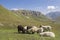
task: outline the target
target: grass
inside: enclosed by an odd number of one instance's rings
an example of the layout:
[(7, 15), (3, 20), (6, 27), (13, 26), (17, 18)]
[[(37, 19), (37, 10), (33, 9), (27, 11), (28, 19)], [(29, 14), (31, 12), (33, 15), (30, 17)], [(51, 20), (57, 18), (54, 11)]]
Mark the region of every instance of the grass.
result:
[(38, 36), (40, 35), (36, 33), (34, 34), (21, 34), (20, 32), (20, 35), (17, 31), (17, 28), (8, 29), (2, 28), (0, 28), (0, 40), (60, 40), (60, 31), (59, 33), (60, 29), (60, 25), (59, 25), (55, 23), (54, 26), (52, 23), (53, 29), (52, 31), (55, 33), (56, 37), (54, 38), (48, 37), (44, 37)]
[(0, 30), (1, 34), (0, 32), (0, 40), (40, 40), (42, 38), (37, 34), (18, 34), (17, 31), (7, 30)]
[[(40, 35), (39, 37), (39, 34), (18, 34), (17, 31), (11, 30), (0, 30), (0, 40), (52, 40), (54, 39), (53, 38), (47, 37), (43, 37), (43, 39)], [(54, 40), (57, 40), (55, 39), (59, 40), (60, 39), (60, 38), (58, 39), (59, 38), (55, 38)]]

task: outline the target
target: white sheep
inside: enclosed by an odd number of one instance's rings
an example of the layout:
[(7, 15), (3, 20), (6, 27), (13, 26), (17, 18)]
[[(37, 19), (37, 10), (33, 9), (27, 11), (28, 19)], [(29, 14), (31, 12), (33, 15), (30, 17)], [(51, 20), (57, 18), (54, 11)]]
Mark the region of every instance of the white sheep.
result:
[(24, 29), (27, 30), (27, 26), (25, 26)]
[(35, 26), (32, 26), (32, 28), (28, 30), (33, 33), (31, 34), (34, 34), (36, 31), (38, 33), (43, 32), (43, 28), (41, 28), (43, 27), (39, 28)]
[(36, 31), (37, 33), (38, 28), (35, 26), (31, 26), (33, 27), (28, 30), (28, 31), (32, 33), (33, 35)]
[(42, 27), (37, 29), (37, 33), (40, 33), (44, 31), (44, 29)]
[(53, 37), (54, 39), (55, 35), (53, 32), (43, 32), (39, 34), (42, 36), (44, 36)]
[(45, 26), (41, 25), (40, 28), (41, 26), (44, 30), (45, 31), (49, 31), (53, 28), (50, 26)]
[(42, 27), (41, 28), (35, 27), (37, 26), (32, 26), (32, 28), (29, 28), (27, 31), (27, 26), (24, 27), (25, 31), (26, 31), (30, 33), (30, 31), (33, 35), (35, 32), (39, 33), (44, 31)]

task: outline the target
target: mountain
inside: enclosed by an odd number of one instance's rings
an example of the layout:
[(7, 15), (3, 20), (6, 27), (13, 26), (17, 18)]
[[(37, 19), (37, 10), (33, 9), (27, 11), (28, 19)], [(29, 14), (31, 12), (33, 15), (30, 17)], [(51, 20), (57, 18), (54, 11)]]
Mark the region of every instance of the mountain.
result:
[(20, 10), (16, 11), (14, 10), (12, 11), (5, 8), (1, 5), (0, 6), (0, 28), (4, 28), (5, 30), (5, 28), (10, 29), (18, 27), (16, 26), (20, 24), (24, 26), (25, 25), (34, 25), (39, 26), (41, 24), (49, 24), (51, 21), (44, 15), (40, 13), (42, 12), (38, 12), (26, 10)]
[(49, 19), (44, 15), (40, 12), (36, 11), (26, 10), (10, 10), (13, 12), (18, 15), (21, 15), (25, 17), (26, 16), (27, 17), (31, 17), (36, 20), (41, 21), (47, 21), (51, 19)]
[(60, 11), (54, 11), (56, 12), (51, 12), (46, 15), (53, 20), (58, 21), (59, 20), (60, 22)]

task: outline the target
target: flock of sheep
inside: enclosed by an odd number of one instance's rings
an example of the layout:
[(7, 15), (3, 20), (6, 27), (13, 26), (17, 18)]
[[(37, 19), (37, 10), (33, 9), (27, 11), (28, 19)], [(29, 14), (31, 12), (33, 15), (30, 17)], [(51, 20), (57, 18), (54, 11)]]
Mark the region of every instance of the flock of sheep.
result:
[(51, 31), (52, 27), (50, 26), (46, 26), (40, 25), (39, 27), (33, 26), (27, 26), (23, 27), (22, 25), (18, 25), (18, 33), (22, 32), (23, 33), (30, 33), (34, 34), (35, 32), (39, 33), (40, 36), (44, 36), (51, 37), (55, 37), (55, 34), (52, 32)]

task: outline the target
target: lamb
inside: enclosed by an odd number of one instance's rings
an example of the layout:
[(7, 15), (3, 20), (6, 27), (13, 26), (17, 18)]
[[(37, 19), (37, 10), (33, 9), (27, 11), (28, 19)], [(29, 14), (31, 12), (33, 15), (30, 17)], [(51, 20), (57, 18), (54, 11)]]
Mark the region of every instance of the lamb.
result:
[(54, 38), (55, 36), (56, 35), (52, 32), (44, 32), (40, 33), (40, 36), (46, 36)]

